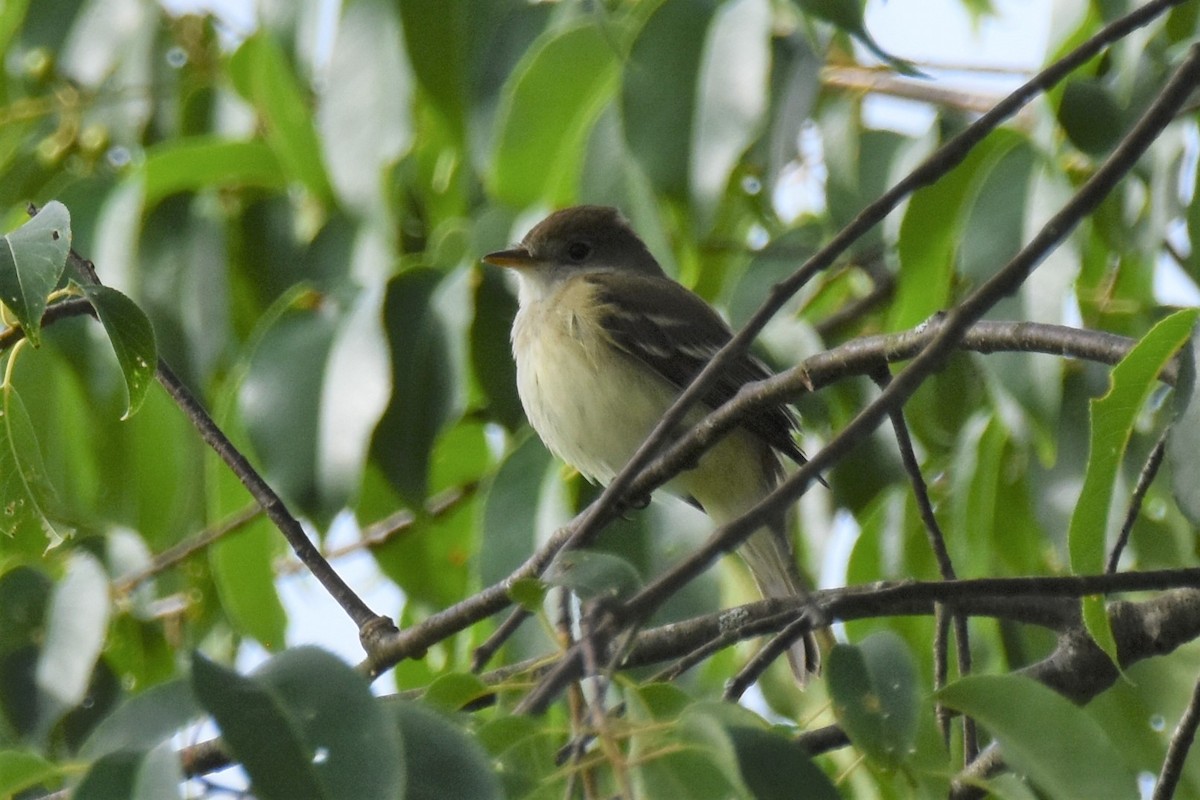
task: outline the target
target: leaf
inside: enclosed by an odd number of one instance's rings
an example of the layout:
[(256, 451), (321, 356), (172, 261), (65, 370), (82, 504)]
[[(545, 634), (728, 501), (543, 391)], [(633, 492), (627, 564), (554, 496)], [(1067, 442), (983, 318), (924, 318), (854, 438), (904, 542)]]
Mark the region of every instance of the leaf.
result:
[(65, 576), (55, 585), (48, 608), (45, 641), (38, 658), (36, 681), (39, 688), (56, 705), (50, 713), (65, 711), (78, 705), (86, 696), (93, 671), (105, 642), (110, 612), (110, 602), (108, 578), (98, 559), (80, 548), (68, 556)]
[(471, 798), (475, 800), (501, 800), (503, 793), (486, 754), (477, 742), (440, 714), (418, 703), (399, 700), (389, 703), (403, 746), (403, 759), (407, 769), (407, 782), (405, 800), (441, 800), (445, 798)]
[(1058, 121), (1074, 145), (1089, 155), (1100, 155), (1109, 151), (1119, 140), (1123, 132), (1122, 111), (1111, 92), (1100, 79), (1092, 77), (1076, 77), (1067, 81), (1063, 89), (1057, 113)]
[(415, 504), (422, 503), (427, 493), (431, 451), (438, 434), (454, 413), (455, 390), (447, 331), (434, 307), (434, 296), (443, 276), (434, 270), (418, 269), (401, 273), (389, 282), (384, 307), (384, 326), (389, 338), (393, 390), (390, 402), (375, 431), (371, 456), (381, 467), (396, 490), (408, 501)]
[(1072, 516), (1068, 535), (1072, 569), (1077, 574), (1097, 574), (1104, 568), (1110, 509), (1119, 468), (1138, 415), (1156, 384), (1160, 372), (1189, 336), (1200, 310), (1190, 309), (1175, 313), (1159, 322), (1110, 372), (1110, 391), (1090, 403), (1091, 431), (1088, 462), (1083, 486)]
[(193, 686), (199, 701), (214, 715), (226, 744), (250, 776), (256, 794), (266, 799), (300, 797), (317, 798), (393, 799), (405, 783), (396, 729), (361, 677), (336, 657), (311, 646), (291, 649), (269, 661), (256, 675), (247, 679), (196, 654), (193, 658)]
[(969, 676), (947, 686), (937, 694), (944, 704), (974, 718), (991, 732), (999, 742), (1006, 762), (1038, 784), (1047, 795), (1064, 800), (1098, 800), (1133, 797), (1138, 794), (1135, 775), (1101, 726), (1083, 710), (1048, 688), (1023, 675)]
[(57, 496), (48, 479), (33, 425), (15, 387), (5, 384), (0, 386), (0, 533), (10, 537), (27, 536), (36, 530), (43, 532), (49, 540), (48, 548), (56, 547), (72, 534), (71, 529), (55, 521), (53, 516), (58, 504)]
[(495, 689), (486, 685), (476, 674), (455, 672), (441, 675), (430, 684), (422, 698), (423, 702), (448, 712), (456, 712), (484, 697), (495, 694)]
[(500, 581), (518, 567), (534, 552), (538, 530), (537, 520), (541, 488), (552, 457), (536, 436), (529, 436), (507, 455), (489, 484), (484, 506), (480, 560), (480, 580), (485, 587)]
[(261, 517), (234, 535), (225, 536), (209, 547), (209, 561), (222, 609), (235, 630), (256, 639), (267, 651), (278, 652), (286, 646), (287, 615), (280, 601), (275, 584), (274, 560), (278, 551), (279, 541), (277, 531)]
[(759, 135), (766, 114), (770, 65), (770, 40), (772, 33), (772, 12), (768, 0), (734, 0), (719, 7), (708, 30), (703, 59), (698, 78), (695, 118), (692, 129), (690, 171), (691, 196), (702, 228), (707, 229), (711, 224), (731, 174), (744, 152)]
[(1200, 338), (1194, 328), (1188, 344), (1180, 353), (1180, 368), (1174, 396), (1175, 415), (1167, 441), (1166, 457), (1170, 466), (1172, 492), (1181, 511), (1193, 525), (1200, 525), (1200, 395), (1197, 391), (1197, 358), (1200, 353)]
[(79, 752), (80, 758), (95, 759), (121, 750), (148, 750), (160, 744), (202, 714), (201, 709), (194, 697), (190, 683), (183, 679), (176, 679), (149, 689), (128, 699), (111, 714), (103, 719), (86, 739)]
[(603, 597), (624, 597), (633, 594), (641, 585), (641, 579), (633, 565), (623, 558), (609, 553), (583, 550), (574, 550), (559, 554), (545, 572), (545, 580), (552, 585), (562, 586), (571, 590), (584, 602)]
[(925, 77), (910, 61), (891, 56), (881, 48), (866, 29), (863, 14), (863, 5), (861, 0), (797, 0), (801, 8), (807, 13), (831, 23), (857, 39), (880, 60), (902, 74), (912, 77)]
[(325, 89), (317, 106), (317, 128), (331, 179), (341, 201), (360, 213), (388, 213), (384, 188), (385, 171), (397, 161), (413, 140), (413, 122), (410, 113), (412, 78), (403, 50), (403, 37), (396, 3), (385, 0), (351, 0), (341, 4), (341, 14), (324, 78)]
[(266, 140), (292, 179), (300, 182), (312, 193), (323, 200), (330, 198), (332, 191), (322, 163), (320, 143), (314, 129), (310, 105), (280, 45), (268, 34), (260, 32), (246, 39), (227, 62), (234, 85), (242, 96), (254, 106), (263, 119)]
[(574, 198), (587, 135), (604, 107), (612, 98), (619, 76), (619, 60), (610, 36), (595, 25), (587, 24), (549, 32), (530, 48), (507, 82), (500, 101), (491, 170), (486, 179), (490, 194), (516, 207), (542, 203), (555, 206), (569, 204)]
[(487, 415), (512, 430), (519, 428), (526, 419), (516, 390), (515, 363), (511, 355), (509, 332), (517, 307), (517, 303), (499, 270), (484, 269), (474, 273), (474, 312), (470, 325), (470, 353), (471, 369), (487, 400)]
[(468, 95), (468, 77), (478, 50), (480, 28), (487, 30), (489, 26), (481, 23), (479, 16), (488, 10), (485, 4), (464, 2), (445, 3), (440, 0), (402, 0), (398, 4), (402, 20), (406, 55), (422, 88), (458, 137), (463, 137), (466, 113), (472, 99)]
[(105, 329), (123, 374), (127, 392), (127, 404), (122, 419), (127, 419), (139, 410), (154, 381), (157, 370), (158, 355), (154, 331), (149, 319), (135, 302), (117, 290), (101, 285), (87, 284), (82, 287)]
[(58, 767), (35, 753), (15, 750), (0, 751), (0, 796), (14, 797), (26, 789), (44, 785), (57, 778), (61, 771)]
[(697, 82), (709, 25), (717, 4), (711, 0), (667, 0), (659, 4), (638, 33), (623, 72), (621, 96), (621, 114), (629, 150), (659, 192), (682, 199), (687, 194), (693, 149), (680, 143), (693, 141), (693, 128), (696, 122)]
[(52, 200), (34, 217), (15, 230), (0, 238), (0, 300), (14, 315), (32, 345), (40, 346), (41, 319), (46, 307), (48, 297), (58, 283), (64, 269), (72, 238), (69, 211), (60, 203)]
[(144, 175), (144, 207), (149, 210), (171, 194), (223, 186), (254, 187), (279, 190), (286, 187), (288, 178), (270, 147), (265, 143), (254, 141), (231, 141), (215, 136), (204, 135), (165, 141), (148, 149), (142, 171)]
[(898, 636), (890, 631), (870, 635), (859, 645), (835, 645), (828, 657), (828, 682), (835, 713), (852, 742), (871, 760), (886, 768), (894, 768), (906, 762), (911, 754), (917, 730), (919, 698), (916, 686), (916, 668), (908, 648)]
[(743, 779), (756, 800), (791, 800), (797, 797), (799, 787), (803, 787), (804, 800), (838, 800), (840, 795), (823, 771), (812, 762), (808, 754), (795, 743), (782, 736), (757, 727), (743, 726), (729, 726), (728, 732), (734, 746)]

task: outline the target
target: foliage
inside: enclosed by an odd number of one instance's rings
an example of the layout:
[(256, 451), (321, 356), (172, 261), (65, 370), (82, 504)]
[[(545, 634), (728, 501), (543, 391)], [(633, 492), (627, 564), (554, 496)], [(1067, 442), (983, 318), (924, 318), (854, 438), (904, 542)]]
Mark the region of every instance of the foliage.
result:
[[(0, 6), (0, 204), (7, 233), (0, 248), (0, 797), (200, 797), (250, 782), (258, 798), (841, 797), (1131, 797), (1138, 774), (1162, 773), (1161, 791), (1200, 797), (1200, 769), (1173, 733), (1192, 696), (1195, 648), (1171, 652), (1200, 634), (1194, 594), (1196, 493), (1194, 309), (1200, 270), (1196, 109), (1172, 109), (1136, 153), (1131, 132), (1197, 50), (1198, 1), (1168, 3), (1056, 80), (1035, 87), (1028, 107), (953, 158), (940, 150), (1000, 97), (951, 88), (956, 75), (884, 52), (858, 0), (679, 0), (531, 3), (520, 0), (344, 0), (333, 23), (321, 22), (322, 2), (265, 3), (252, 30), (134, 0), (12, 0)], [(840, 625), (822, 677), (800, 693), (780, 661), (759, 674), (754, 654), (769, 635), (811, 622), (804, 605), (758, 605), (736, 562), (705, 571), (689, 554), (724, 551), (701, 515), (668, 499), (622, 516), (602, 503), (603, 532), (547, 569), (540, 547), (599, 495), (552, 458), (523, 424), (508, 347), (513, 290), (478, 258), (511, 242), (549, 209), (584, 202), (620, 206), (671, 274), (742, 323), (763, 327), (761, 353), (782, 371), (804, 421), (804, 447), (826, 480), (799, 499), (803, 563), (825, 588), (812, 601)], [(301, 565), (278, 532), (290, 510), (329, 557), (334, 571), (315, 574), (353, 618), (314, 620), (280, 595)], [(1045, 57), (1049, 66), (1134, 9), (1112, 2), (1063, 5)], [(369, 608), (337, 589), (351, 554), (367, 553), (379, 581), (402, 590), (401, 606)], [(306, 642), (320, 627), (357, 624), (367, 650), (358, 669)], [(890, 91), (917, 97), (932, 123), (913, 133), (879, 127), (876, 111)], [(930, 154), (929, 172), (847, 240), (834, 237)], [(1068, 203), (1079, 207), (1067, 221), (1043, 228)], [(247, 670), (255, 642), (270, 654)], [(990, 3), (962, 3), (986, 21)], [(1041, 580), (952, 582), (952, 577)]]

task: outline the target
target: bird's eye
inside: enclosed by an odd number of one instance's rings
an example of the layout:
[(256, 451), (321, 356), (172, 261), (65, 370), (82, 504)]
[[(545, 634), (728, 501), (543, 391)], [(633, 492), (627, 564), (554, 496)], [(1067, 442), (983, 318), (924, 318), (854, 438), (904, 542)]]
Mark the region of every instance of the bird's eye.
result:
[(567, 250), (568, 257), (574, 262), (581, 262), (587, 258), (592, 251), (592, 247), (587, 242), (577, 241), (568, 245)]

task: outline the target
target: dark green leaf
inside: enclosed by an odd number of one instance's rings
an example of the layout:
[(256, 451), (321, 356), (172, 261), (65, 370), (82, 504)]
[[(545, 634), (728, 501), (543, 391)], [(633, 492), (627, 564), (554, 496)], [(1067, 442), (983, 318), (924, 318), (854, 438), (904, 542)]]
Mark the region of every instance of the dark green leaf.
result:
[(1103, 154), (1114, 147), (1123, 132), (1122, 112), (1111, 92), (1100, 79), (1089, 77), (1078, 77), (1068, 81), (1063, 90), (1058, 110), (1058, 120), (1074, 145), (1084, 152), (1093, 155)]
[(525, 54), (506, 85), (497, 117), (496, 143), (491, 162), (493, 166), (486, 182), (492, 195), (518, 207), (540, 202), (563, 206), (574, 198), (587, 135), (617, 86), (619, 71), (618, 54), (609, 35), (594, 25), (585, 25), (549, 32)]
[(474, 312), (470, 327), (470, 356), (472, 370), (487, 400), (489, 416), (513, 431), (524, 422), (525, 418), (516, 390), (515, 365), (511, 352), (509, 331), (518, 305), (499, 270), (484, 269), (475, 273)]
[(47, 304), (48, 297), (55, 288), (64, 269), (72, 238), (69, 211), (60, 203), (52, 200), (35, 216), (19, 228), (0, 238), (0, 301), (11, 310), (32, 345), (40, 345), (41, 319)]
[(988, 729), (999, 742), (1006, 762), (1025, 774), (1050, 796), (1064, 800), (1100, 800), (1132, 797), (1137, 794), (1135, 775), (1101, 726), (1084, 711), (1050, 689), (1024, 676), (1005, 675), (1001, 676), (973, 676), (956, 681), (939, 692), (939, 699), (949, 707), (971, 716)]
[(282, 704), (294, 728), (299, 731), (306, 751), (311, 754), (316, 776), (324, 790), (323, 797), (361, 800), (390, 800), (404, 796), (405, 766), (401, 751), (401, 741), (391, 717), (373, 696), (364, 678), (335, 656), (315, 647), (296, 647), (276, 656), (252, 677), (255, 681), (269, 688)]
[(403, 743), (404, 761), (407, 766), (407, 788), (404, 800), (440, 800), (451, 797), (478, 800), (500, 800), (504, 795), (487, 756), (477, 742), (440, 714), (420, 704), (401, 700), (390, 704)]
[(127, 407), (122, 419), (127, 419), (139, 410), (154, 381), (158, 357), (153, 327), (143, 310), (124, 294), (105, 286), (89, 284), (82, 287), (105, 329), (115, 353), (124, 378), (127, 392)]
[(895, 768), (909, 759), (915, 739), (919, 706), (915, 666), (908, 648), (895, 633), (885, 632), (870, 636), (858, 646), (837, 644), (829, 654), (827, 670), (830, 694), (838, 717), (848, 736), (873, 762), (888, 768)]
[(304, 740), (299, 721), (293, 718), (283, 700), (262, 682), (243, 677), (210, 661), (197, 652), (192, 658), (192, 683), (196, 698), (215, 718), (225, 744), (234, 758), (240, 762), (250, 777), (255, 793), (265, 800), (283, 800), (302, 797), (318, 799), (328, 797), (319, 780), (313, 760), (315, 753)]
[(443, 276), (436, 271), (420, 269), (401, 273), (389, 283), (384, 308), (384, 322), (390, 344), (393, 392), (391, 400), (376, 429), (372, 446), (372, 459), (381, 466), (391, 483), (406, 500), (415, 504), (423, 502), (428, 490), (430, 456), (433, 445), (442, 428), (453, 416), (454, 378), (447, 332), (434, 306), (434, 296)]
[(481, 582), (490, 585), (506, 577), (534, 552), (538, 529), (537, 520), (541, 489), (552, 458), (536, 436), (529, 436), (505, 458), (490, 483), (484, 507), (480, 561)]
[(855, 37), (879, 59), (899, 72), (911, 76), (922, 76), (921, 72), (910, 62), (895, 57), (882, 50), (867, 30), (863, 18), (863, 3), (859, 0), (797, 0), (801, 8), (807, 13), (831, 23), (838, 28)]
[(757, 727), (743, 726), (729, 726), (728, 732), (733, 742), (743, 779), (756, 800), (791, 800), (798, 796), (798, 788), (803, 787), (804, 800), (838, 800), (840, 795), (828, 778), (810, 759), (808, 755), (795, 743), (782, 736)]
[(130, 798), (134, 796), (138, 770), (142, 763), (143, 753), (126, 751), (110, 754), (97, 761), (90, 769), (72, 795), (77, 800), (112, 800), (112, 798)]

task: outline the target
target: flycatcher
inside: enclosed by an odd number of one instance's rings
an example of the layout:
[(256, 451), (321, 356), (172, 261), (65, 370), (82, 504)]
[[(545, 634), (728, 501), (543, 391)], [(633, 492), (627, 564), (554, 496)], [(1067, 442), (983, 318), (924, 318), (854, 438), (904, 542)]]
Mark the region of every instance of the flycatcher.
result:
[[(519, 308), (511, 333), (518, 389), (527, 417), (549, 450), (593, 481), (607, 483), (623, 468), (673, 401), (733, 334), (723, 320), (704, 300), (669, 278), (618, 210), (609, 207), (581, 206), (556, 212), (535, 226), (517, 247), (484, 255), (484, 262), (514, 269), (519, 279)], [(666, 488), (697, 504), (718, 524), (727, 523), (751, 508), (777, 484), (783, 473), (782, 455), (800, 464), (805, 459), (793, 437), (798, 421), (787, 405), (757, 411), (703, 455), (697, 466), (678, 475)], [(764, 598), (805, 595), (783, 519), (752, 534), (739, 549)], [(766, 365), (745, 354), (729, 366), (702, 400), (708, 408), (692, 410), (690, 423), (734, 397), (743, 384), (771, 376)], [(801, 683), (819, 668), (819, 652), (811, 636), (796, 643), (787, 654), (793, 671)]]

